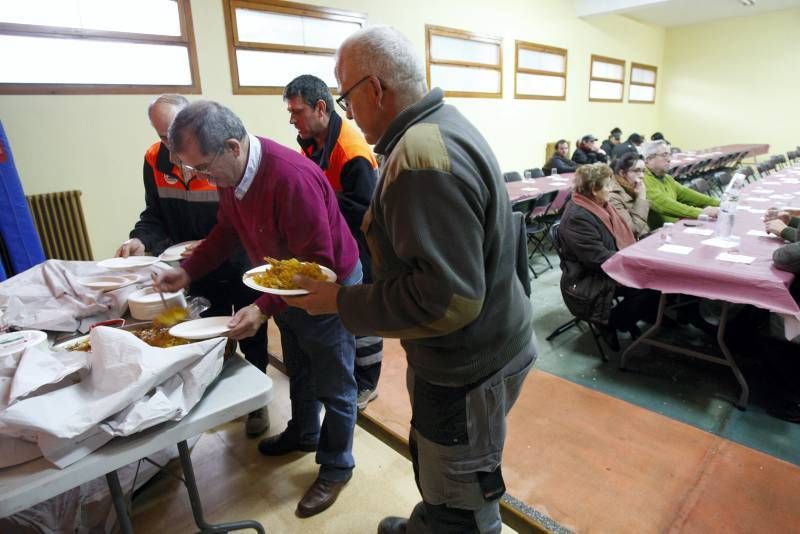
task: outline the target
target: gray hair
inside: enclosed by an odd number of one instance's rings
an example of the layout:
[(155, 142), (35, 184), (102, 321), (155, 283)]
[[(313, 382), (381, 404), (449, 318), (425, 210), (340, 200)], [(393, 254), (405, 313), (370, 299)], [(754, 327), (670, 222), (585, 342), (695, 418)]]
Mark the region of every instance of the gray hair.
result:
[(216, 102), (205, 100), (201, 100), (190, 103), (180, 111), (169, 128), (168, 141), (176, 152), (181, 152), (187, 133), (194, 135), (203, 154), (207, 155), (221, 151), (224, 147), (224, 143), (229, 139), (243, 140), (247, 133), (241, 119), (228, 108)]
[(149, 104), (147, 111), (148, 117), (156, 106), (166, 105), (173, 107), (177, 110), (180, 110), (189, 104), (188, 99), (181, 95), (177, 94), (162, 94)]
[(352, 64), (361, 66), (365, 74), (374, 74), (389, 88), (396, 92), (401, 99), (411, 103), (421, 99), (428, 91), (424, 68), (424, 65), (411, 42), (395, 28), (387, 26), (372, 26), (351, 34), (340, 46), (336, 55), (337, 63), (343, 51), (347, 51)]
[(643, 156), (645, 160), (650, 159), (665, 150), (668, 152), (671, 150), (669, 144), (662, 140), (657, 140), (646, 144), (643, 150)]

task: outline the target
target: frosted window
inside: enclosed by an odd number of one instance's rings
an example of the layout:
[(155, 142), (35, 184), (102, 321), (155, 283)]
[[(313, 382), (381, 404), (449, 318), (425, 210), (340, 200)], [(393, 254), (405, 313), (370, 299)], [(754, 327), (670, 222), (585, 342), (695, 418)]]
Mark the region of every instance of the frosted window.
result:
[(330, 88), (338, 86), (334, 76), (334, 57), (330, 55), (319, 55), (277, 52), (264, 52), (260, 51), (236, 50), (239, 75), (239, 85), (247, 86), (283, 87), (296, 77), (302, 74), (312, 74), (324, 80)]
[(500, 72), (496, 70), (466, 67), (462, 67), (439, 65), (430, 65), (430, 78), (432, 87), (440, 87), (446, 91), (493, 93), (500, 93)]
[(2, 0), (0, 4), (0, 22), (84, 29), (176, 36), (181, 35), (178, 8), (176, 0), (24, 0), (20, 1)]
[(596, 78), (602, 78), (624, 80), (624, 71), (622, 65), (595, 60), (592, 63), (592, 70), (591, 77)]
[(633, 67), (631, 74), (631, 82), (635, 83), (639, 83), (648, 84), (654, 85), (656, 81), (656, 73), (653, 71), (648, 69), (644, 69)]
[(623, 84), (621, 83), (598, 81), (590, 81), (590, 99), (611, 100), (621, 100), (623, 95)]
[(3, 67), (0, 71), (0, 83), (97, 84), (173, 85), (192, 85), (188, 52), (185, 46), (162, 45), (76, 39), (62, 39), (0, 35), (0, 55), (3, 59)]
[(459, 61), (486, 64), (489, 65), (499, 65), (500, 61), (500, 46), (497, 44), (480, 42), (471, 40), (435, 35), (431, 35), (430, 51), (431, 61)]
[(361, 25), (355, 22), (348, 22), (293, 15), (289, 15), (246, 9), (236, 9), (237, 28), (239, 41), (335, 49), (351, 34), (360, 29)]
[(561, 97), (565, 95), (565, 78), (558, 76), (534, 75), (535, 74), (517, 73), (517, 93), (523, 95)]
[(520, 48), (518, 59), (518, 68), (544, 71), (558, 73), (563, 73), (566, 71), (565, 58), (563, 55), (540, 51), (536, 51)]
[(629, 101), (654, 102), (655, 98), (655, 87), (631, 84), (629, 88)]

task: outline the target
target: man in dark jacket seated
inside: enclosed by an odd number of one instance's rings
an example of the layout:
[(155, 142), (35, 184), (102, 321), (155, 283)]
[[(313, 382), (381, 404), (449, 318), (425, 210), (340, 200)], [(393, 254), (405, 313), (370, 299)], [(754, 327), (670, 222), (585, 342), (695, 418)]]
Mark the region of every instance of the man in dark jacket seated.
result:
[(598, 162), (608, 162), (608, 155), (598, 146), (596, 137), (590, 134), (587, 134), (581, 138), (579, 145), (574, 152), (571, 159), (578, 165), (590, 164)]
[(622, 132), (620, 128), (616, 127), (611, 130), (609, 136), (601, 145), (602, 150), (609, 155), (612, 153), (614, 147), (620, 144)]
[(632, 133), (626, 141), (615, 146), (611, 154), (612, 159), (616, 159), (629, 152), (635, 153), (639, 153), (639, 148), (642, 144), (644, 140), (643, 136), (637, 133)]
[[(561, 281), (562, 296), (567, 307), (577, 318), (591, 322), (600, 328), (607, 343), (612, 350), (620, 350), (616, 332), (620, 330), (629, 332), (633, 338), (641, 334), (636, 323), (640, 318), (653, 322), (659, 294), (651, 290), (642, 290), (620, 286), (602, 270), (601, 265), (619, 250), (636, 242), (632, 232), (608, 200), (612, 176), (612, 170), (604, 163), (580, 166), (576, 172), (572, 197), (565, 207), (561, 222), (559, 234), (562, 276)], [(625, 298), (619, 305), (612, 307), (614, 296)]]
[(574, 173), (577, 168), (577, 165), (567, 157), (569, 146), (567, 141), (563, 139), (556, 142), (556, 151), (553, 155), (543, 167), (542, 170), (547, 175), (552, 174), (554, 168), (557, 174)]

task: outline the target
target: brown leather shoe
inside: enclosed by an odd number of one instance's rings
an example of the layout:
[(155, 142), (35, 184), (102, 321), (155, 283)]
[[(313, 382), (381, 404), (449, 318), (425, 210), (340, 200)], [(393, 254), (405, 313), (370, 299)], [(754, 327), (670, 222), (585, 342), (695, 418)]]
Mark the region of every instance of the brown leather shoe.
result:
[(336, 500), (342, 488), (346, 485), (347, 481), (339, 482), (329, 481), (317, 478), (307, 491), (299, 502), (296, 511), (297, 516), (303, 518), (309, 517), (317, 514), (329, 508)]

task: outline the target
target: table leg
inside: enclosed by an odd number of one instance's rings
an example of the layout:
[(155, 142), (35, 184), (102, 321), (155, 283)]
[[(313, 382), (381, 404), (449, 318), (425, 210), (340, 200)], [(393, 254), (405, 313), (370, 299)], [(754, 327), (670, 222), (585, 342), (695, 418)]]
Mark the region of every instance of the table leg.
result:
[(114, 507), (117, 515), (118, 523), (123, 534), (133, 534), (133, 530), (127, 506), (116, 471), (112, 471), (106, 474), (107, 483), (109, 487)]
[(721, 315), (717, 333), (717, 341), (720, 349), (732, 370), (741, 388), (739, 400), (735, 407), (741, 410), (745, 410), (749, 399), (749, 387), (744, 377), (734, 359), (724, 340), (724, 336), (728, 318), (729, 306), (729, 302), (723, 302)]
[(620, 369), (625, 369), (627, 361), (632, 350), (636, 348), (639, 344), (644, 343), (649, 339), (653, 337), (660, 328), (662, 323), (667, 300), (667, 296), (665, 293), (661, 293), (656, 320), (654, 324), (640, 336), (621, 354)]
[(741, 388), (739, 399), (734, 405), (741, 410), (745, 410), (749, 397), (749, 387), (724, 340), (724, 336), (727, 324), (730, 304), (723, 301), (719, 325), (717, 329), (717, 342), (723, 357), (713, 356), (653, 339), (654, 335), (661, 326), (666, 305), (667, 297), (663, 292), (660, 298), (657, 318), (655, 324), (629, 346), (622, 354), (620, 364), (620, 369), (624, 369), (632, 350), (641, 344), (649, 345), (706, 361), (727, 366), (731, 369)]
[(202, 533), (222, 533), (235, 530), (253, 529), (260, 534), (266, 534), (263, 527), (260, 523), (251, 520), (247, 520), (215, 524), (210, 524), (206, 522), (203, 516), (202, 506), (194, 475), (189, 449), (186, 441), (182, 441), (177, 444), (184, 476), (184, 483), (188, 492), (194, 518), (196, 524)]

